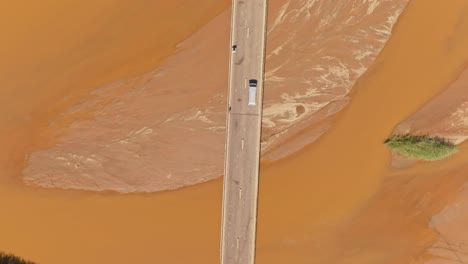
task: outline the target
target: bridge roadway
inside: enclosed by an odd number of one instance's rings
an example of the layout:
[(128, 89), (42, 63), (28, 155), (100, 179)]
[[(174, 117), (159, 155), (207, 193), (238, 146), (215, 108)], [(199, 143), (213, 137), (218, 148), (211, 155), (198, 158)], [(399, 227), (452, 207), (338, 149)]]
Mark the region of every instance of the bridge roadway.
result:
[[(236, 45), (236, 51), (231, 53), (230, 62), (226, 146), (225, 153), (225, 170), (223, 196), (223, 206), (221, 240), (221, 264), (255, 264), (255, 250), (259, 170), (262, 109), (266, 35), (267, 0), (233, 0), (231, 23), (231, 45)], [(255, 106), (248, 105), (249, 89), (249, 79), (258, 80)]]

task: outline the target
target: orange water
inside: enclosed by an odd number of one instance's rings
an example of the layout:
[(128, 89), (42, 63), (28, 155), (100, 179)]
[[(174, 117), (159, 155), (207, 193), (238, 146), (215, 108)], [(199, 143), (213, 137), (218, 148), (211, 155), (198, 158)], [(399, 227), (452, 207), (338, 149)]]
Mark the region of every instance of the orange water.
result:
[[(14, 142), (13, 147), (17, 150), (23, 147), (45, 143), (46, 137), (38, 138), (39, 129), (51, 120), (66, 107), (85, 99), (88, 92), (111, 81), (141, 74), (154, 68), (162, 63), (164, 59), (175, 51), (175, 46), (230, 5), (228, 0), (219, 1), (215, 0), (187, 1), (182, 0), (160, 1), (137, 0), (133, 1), (119, 0), (102, 0), (90, 1), (68, 0), (50, 0), (38, 1), (28, 0), (26, 1), (0, 1), (0, 85), (0, 139), (4, 139), (7, 135), (22, 133), (14, 136), (19, 142)], [(12, 143), (10, 139), (5, 144)]]
[[(356, 86), (352, 102), (336, 119), (335, 126), (319, 141), (287, 159), (262, 167), (261, 175), (258, 232), (258, 263), (332, 263), (330, 256), (340, 253), (327, 237), (355, 214), (377, 190), (388, 161), (388, 152), (382, 144), (395, 124), (413, 112), (455, 78), (468, 58), (468, 21), (460, 18), (467, 9), (467, 1), (414, 0), (408, 6), (395, 29), (394, 35), (374, 65)], [(115, 195), (70, 191), (54, 191), (25, 187), (11, 178), (12, 173), (18, 173), (22, 158), (19, 154), (15, 159), (9, 159), (1, 179), (0, 194), (0, 207), (3, 213), (0, 222), (0, 248), (45, 263), (210, 263), (218, 263), (222, 183), (218, 180), (179, 190), (148, 195)], [(24, 117), (23, 106), (11, 107), (11, 119), (3, 122), (11, 128), (14, 114)], [(36, 100), (25, 92), (12, 95), (11, 100)], [(18, 141), (25, 138), (20, 135), (3, 135), (10, 143), (15, 136)], [(2, 152), (14, 154), (17, 141)], [(58, 94), (47, 98), (57, 98), (64, 94)], [(28, 148), (28, 142), (21, 141), (24, 147)]]
[[(396, 124), (415, 111), (456, 77), (468, 60), (468, 1), (452, 1), (448, 2), (420, 0), (410, 2), (395, 28), (393, 36), (375, 63), (355, 87), (351, 103), (339, 116), (333, 128), (320, 140), (311, 146), (284, 160), (263, 169), (260, 187), (259, 224), (259, 242), (276, 240), (279, 247), (281, 238), (286, 246), (289, 239), (295, 241), (290, 248), (285, 247), (259, 252), (259, 259), (267, 263), (280, 263), (278, 259), (285, 261), (291, 258), (296, 263), (307, 263), (306, 259), (331, 262), (324, 257), (334, 253), (341, 254), (327, 247), (327, 241), (321, 241), (321, 233), (333, 231), (335, 226), (353, 215), (377, 189), (386, 169), (389, 158), (388, 151), (382, 143), (389, 135)], [(298, 250), (302, 244), (303, 251)]]

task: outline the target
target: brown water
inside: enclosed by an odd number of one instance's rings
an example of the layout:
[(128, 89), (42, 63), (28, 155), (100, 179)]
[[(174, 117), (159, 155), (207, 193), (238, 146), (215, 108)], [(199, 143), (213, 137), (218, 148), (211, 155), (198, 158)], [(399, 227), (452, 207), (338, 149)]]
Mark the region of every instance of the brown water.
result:
[[(456, 77), (468, 57), (468, 23), (461, 18), (466, 12), (468, 3), (464, 0), (445, 2), (434, 0), (416, 0), (411, 2), (401, 17), (392, 38), (374, 65), (357, 85), (351, 104), (336, 119), (335, 126), (317, 143), (282, 161), (262, 167), (260, 190), (258, 249), (258, 263), (339, 263), (330, 257), (340, 253), (336, 241), (329, 240), (329, 236), (355, 215), (377, 191), (388, 162), (388, 152), (381, 143), (388, 135), (395, 124), (414, 111)], [(149, 195), (120, 195), (44, 190), (26, 187), (11, 178), (21, 170), (22, 155), (17, 149), (29, 148), (28, 132), (12, 135), (2, 134), (2, 146), (7, 146), (0, 157), (3, 165), (0, 190), (0, 207), (3, 213), (0, 228), (0, 248), (35, 260), (40, 263), (155, 263), (218, 263), (222, 182), (218, 180), (180, 190)], [(2, 116), (2, 131), (10, 131), (18, 126), (24, 131), (28, 128), (28, 109), (38, 109), (27, 103), (11, 105), (7, 108), (9, 115)], [(18, 100), (39, 103), (34, 95), (23, 91), (9, 96), (10, 103)], [(61, 97), (65, 92), (41, 91), (48, 100)], [(18, 116), (27, 118), (21, 122), (13, 123)]]
[[(388, 151), (382, 143), (391, 132), (394, 125), (416, 110), (426, 101), (442, 89), (459, 74), (468, 58), (468, 21), (466, 21), (468, 3), (464, 1), (441, 2), (437, 1), (411, 1), (394, 29), (394, 34), (372, 68), (368, 71), (355, 88), (350, 106), (341, 113), (332, 130), (326, 133), (324, 137), (312, 146), (284, 160), (263, 169), (260, 187), (259, 226), (259, 241), (277, 240), (276, 245), (289, 245), (259, 253), (259, 259), (267, 262), (280, 263), (279, 259), (292, 259), (297, 263), (307, 263), (306, 259), (319, 261), (316, 263), (332, 263), (329, 256), (342, 254), (335, 249), (340, 248), (340, 243), (330, 245), (315, 233), (333, 232), (337, 224), (345, 221), (355, 213), (377, 189), (386, 171), (389, 157)], [(379, 263), (361, 259), (356, 263)], [(382, 213), (388, 212), (389, 208), (382, 207)], [(270, 219), (282, 219), (276, 221)]]
[[(187, 2), (182, 0), (166, 1), (156, 1), (138, 0), (134, 1), (116, 0), (79, 1), (73, 0), (61, 1), (51, 0), (43, 1), (0, 1), (0, 85), (0, 135), (1, 145), (7, 144), (16, 150), (20, 150), (16, 158), (21, 160), (24, 153), (22, 148), (41, 147), (49, 140), (48, 135), (38, 136), (40, 128), (52, 120), (62, 111), (71, 105), (85, 99), (89, 91), (112, 81), (140, 74), (153, 69), (176, 50), (175, 46), (229, 6), (229, 1), (204, 0)], [(11, 152), (1, 152), (0, 157), (4, 160), (3, 155), (13, 156)], [(9, 138), (11, 134), (15, 134), (13, 139)]]

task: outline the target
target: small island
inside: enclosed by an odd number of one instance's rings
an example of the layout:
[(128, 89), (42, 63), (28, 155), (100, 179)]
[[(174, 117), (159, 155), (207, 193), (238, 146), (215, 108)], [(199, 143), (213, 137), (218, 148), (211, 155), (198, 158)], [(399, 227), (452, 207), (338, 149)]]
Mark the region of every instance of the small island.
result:
[(426, 135), (413, 135), (409, 134), (399, 135), (398, 134), (390, 137), (383, 143), (399, 154), (406, 157), (419, 160), (425, 160), (429, 161), (440, 160), (450, 156), (458, 151), (458, 147), (454, 144), (448, 140), (444, 138), (435, 136), (433, 137)]

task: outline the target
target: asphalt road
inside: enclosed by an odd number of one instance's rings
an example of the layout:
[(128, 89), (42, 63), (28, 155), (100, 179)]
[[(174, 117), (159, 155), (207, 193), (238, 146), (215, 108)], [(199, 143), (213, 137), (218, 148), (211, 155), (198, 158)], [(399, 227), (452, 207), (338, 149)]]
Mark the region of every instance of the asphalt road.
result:
[[(232, 52), (230, 60), (229, 89), (225, 159), (225, 168), (223, 202), (222, 232), (221, 239), (221, 264), (254, 264), (255, 250), (259, 167), (260, 153), (260, 144), (263, 92), (266, 30), (267, 0), (233, 0), (231, 28), (231, 44), (236, 46), (236, 52)], [(258, 80), (256, 95), (256, 106), (248, 105), (250, 79)]]

